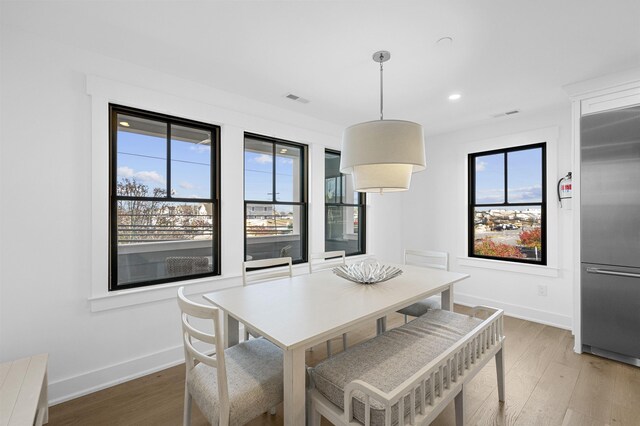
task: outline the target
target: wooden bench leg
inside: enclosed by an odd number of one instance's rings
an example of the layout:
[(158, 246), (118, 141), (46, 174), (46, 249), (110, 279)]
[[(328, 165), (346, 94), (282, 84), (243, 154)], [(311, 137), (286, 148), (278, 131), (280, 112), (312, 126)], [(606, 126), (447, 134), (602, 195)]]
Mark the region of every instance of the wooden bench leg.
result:
[(505, 385), (504, 362), (503, 357), (504, 349), (504, 345), (495, 355), (496, 366), (497, 374), (497, 380), (499, 401), (505, 402)]
[(464, 386), (455, 397), (454, 401), (455, 411), (455, 416), (456, 426), (464, 426), (464, 408), (463, 404)]
[(316, 404), (314, 400), (310, 398), (310, 395), (308, 395), (309, 399), (311, 399), (310, 408), (311, 413), (307, 413), (308, 418), (310, 418), (309, 425), (310, 426), (320, 426), (321, 424), (321, 416), (317, 409)]

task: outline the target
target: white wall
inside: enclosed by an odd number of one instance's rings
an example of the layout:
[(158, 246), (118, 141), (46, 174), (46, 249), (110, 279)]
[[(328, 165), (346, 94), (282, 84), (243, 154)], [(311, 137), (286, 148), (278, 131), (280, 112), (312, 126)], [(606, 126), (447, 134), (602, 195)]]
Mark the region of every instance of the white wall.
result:
[[(495, 119), (487, 125), (428, 138), (426, 143), (427, 171), (415, 175), (410, 191), (404, 194), (403, 224), (403, 246), (409, 248), (444, 250), (450, 253), (452, 270), (471, 274), (470, 278), (456, 286), (455, 302), (467, 304), (487, 304), (503, 308), (509, 314), (566, 328), (572, 325), (572, 249), (573, 236), (571, 210), (557, 208), (555, 191), (556, 178), (564, 176), (571, 168), (571, 114), (568, 100), (566, 107), (534, 113), (523, 112), (521, 116)], [(466, 160), (468, 153), (479, 152), (504, 145), (520, 145), (545, 141), (539, 138), (557, 133), (557, 143), (547, 146), (547, 169), (548, 236), (548, 268), (511, 265), (499, 270), (501, 266), (491, 261), (470, 261), (466, 259), (467, 224), (466, 217), (467, 183)], [(538, 285), (547, 285), (548, 296), (538, 296)]]
[[(310, 251), (324, 250), (324, 218), (323, 189), (324, 147), (339, 148), (341, 127), (130, 64), (46, 40), (2, 26), (1, 103), (0, 223), (2, 268), (0, 272), (0, 362), (42, 352), (49, 352), (50, 402), (58, 402), (179, 362), (182, 358), (178, 310), (174, 299), (175, 289), (170, 286), (148, 293), (136, 291), (121, 296), (103, 295), (90, 302), (97, 287), (106, 294), (105, 257), (95, 255), (106, 251), (106, 211), (93, 211), (105, 204), (107, 159), (106, 133), (99, 131), (106, 102), (113, 101), (222, 125), (222, 195), (223, 277), (198, 281), (187, 289), (192, 294), (239, 284), (243, 231), (242, 177), (243, 135), (244, 130), (310, 144)], [(395, 236), (400, 247), (400, 228), (392, 230), (398, 215), (387, 219), (397, 209), (391, 205), (393, 198), (372, 201), (368, 212), (371, 221)], [(370, 239), (369, 250), (377, 253), (375, 242), (387, 247), (384, 238)], [(92, 82), (87, 94), (87, 76), (100, 76)]]

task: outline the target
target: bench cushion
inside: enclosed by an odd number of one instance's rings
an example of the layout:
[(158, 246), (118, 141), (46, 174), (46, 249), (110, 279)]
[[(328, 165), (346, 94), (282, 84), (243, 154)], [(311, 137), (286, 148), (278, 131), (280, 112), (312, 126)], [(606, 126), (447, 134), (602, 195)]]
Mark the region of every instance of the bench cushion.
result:
[[(316, 387), (321, 394), (338, 407), (344, 410), (344, 387), (353, 380), (361, 380), (385, 392), (393, 390), (452, 346), (483, 321), (469, 316), (441, 310), (431, 310), (424, 315), (400, 327), (389, 330), (375, 338), (357, 345), (324, 361), (310, 371)], [(384, 425), (384, 407), (380, 402), (371, 399), (371, 425)], [(359, 392), (354, 392), (354, 417), (364, 424), (364, 395)], [(392, 407), (392, 420), (395, 425), (398, 420), (397, 404)], [(409, 396), (405, 400), (405, 414), (409, 414)], [(417, 405), (420, 396), (418, 393), (416, 400)]]
[[(283, 399), (283, 356), (281, 350), (266, 339), (258, 338), (231, 347), (225, 350), (225, 356), (230, 406), (230, 425), (243, 425), (269, 409), (278, 405)], [(211, 424), (218, 424), (219, 414), (219, 405), (216, 369), (201, 363), (190, 371), (187, 384), (190, 392), (199, 408)]]

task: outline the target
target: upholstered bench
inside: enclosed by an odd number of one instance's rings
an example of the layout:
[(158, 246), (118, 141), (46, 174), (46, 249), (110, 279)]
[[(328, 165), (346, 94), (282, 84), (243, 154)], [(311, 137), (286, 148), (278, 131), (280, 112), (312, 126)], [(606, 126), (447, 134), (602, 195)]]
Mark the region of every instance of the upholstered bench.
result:
[(495, 354), (498, 374), (499, 399), (504, 401), (504, 378), (502, 356), (502, 346), (504, 338), (502, 332), (502, 310), (480, 307), (476, 310), (490, 311), (490, 315), (486, 320), (442, 310), (434, 310), (400, 327), (389, 330), (375, 338), (355, 346), (309, 369), (311, 388), (309, 392), (312, 425), (320, 425), (320, 414), (335, 424), (395, 425), (412, 424), (430, 424), (454, 397), (456, 404), (456, 424), (463, 425), (462, 388)]

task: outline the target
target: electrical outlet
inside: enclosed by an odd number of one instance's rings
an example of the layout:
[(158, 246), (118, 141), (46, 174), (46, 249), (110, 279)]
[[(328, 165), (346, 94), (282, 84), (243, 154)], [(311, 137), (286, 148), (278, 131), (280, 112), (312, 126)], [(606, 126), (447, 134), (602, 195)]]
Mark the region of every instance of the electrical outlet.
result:
[(538, 296), (547, 296), (547, 285), (538, 284)]

